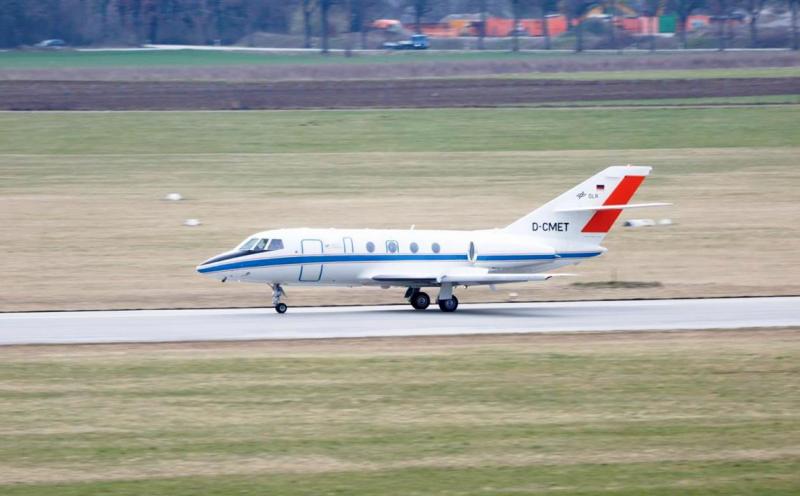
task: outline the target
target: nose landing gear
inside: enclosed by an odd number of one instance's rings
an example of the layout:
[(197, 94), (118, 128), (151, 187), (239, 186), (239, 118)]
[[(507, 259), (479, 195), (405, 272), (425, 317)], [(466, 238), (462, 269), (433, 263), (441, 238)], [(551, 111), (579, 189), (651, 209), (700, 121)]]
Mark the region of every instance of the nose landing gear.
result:
[(282, 314), (287, 311), (288, 307), (285, 303), (280, 302), (280, 298), (286, 294), (280, 284), (270, 285), (273, 290), (272, 303), (277, 313)]

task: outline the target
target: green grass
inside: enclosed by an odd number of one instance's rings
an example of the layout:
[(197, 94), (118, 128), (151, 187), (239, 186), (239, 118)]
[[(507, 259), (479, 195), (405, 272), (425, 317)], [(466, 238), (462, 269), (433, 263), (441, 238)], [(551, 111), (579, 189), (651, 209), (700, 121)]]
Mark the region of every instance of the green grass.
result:
[(719, 78), (763, 78), (786, 77), (800, 77), (800, 67), (771, 67), (767, 68), (737, 68), (715, 69), (690, 69), (639, 70), (625, 71), (591, 71), (544, 73), (539, 72), (531, 73), (518, 73), (497, 75), (492, 77), (512, 79), (555, 79), (578, 80), (618, 80), (647, 79), (696, 79)]
[(443, 495), (502, 494), (795, 494), (800, 480), (800, 397), (795, 386), (800, 349), (799, 331), (778, 331), (622, 336), (468, 338), (422, 343), (404, 340), (304, 344), (192, 345), (0, 349), (0, 493), (4, 495), (253, 494), (439, 494)]
[[(28, 69), (146, 67), (195, 67), (261, 65), (288, 65), (400, 63), (432, 61), (456, 62), (522, 60), (562, 59), (566, 64), (600, 58), (613, 62), (621, 60), (642, 58), (668, 60), (682, 57), (687, 54), (672, 52), (666, 53), (582, 54), (555, 52), (550, 53), (540, 52), (478, 51), (470, 52), (376, 52), (346, 57), (338, 51), (325, 56), (318, 53), (273, 53), (238, 51), (173, 50), (155, 51), (20, 51), (0, 52), (0, 69)], [(640, 79), (716, 77), (792, 77), (800, 75), (798, 67), (778, 67), (774, 68), (757, 68), (652, 70), (505, 74), (496, 77), (513, 78), (620, 79)]]
[[(733, 108), (459, 109), (335, 111), (171, 112), (82, 112), (0, 113), (0, 221), (10, 291), (0, 292), (0, 310), (104, 308), (264, 306), (264, 289), (241, 285), (220, 286), (194, 273), (194, 265), (260, 229), (302, 226), (473, 229), (503, 226), (609, 164), (639, 163), (656, 167), (636, 201), (670, 201), (676, 206), (646, 214), (674, 218), (676, 225), (652, 231), (617, 229), (604, 241), (611, 251), (602, 258), (580, 266), (580, 281), (659, 281), (661, 287), (632, 289), (574, 288), (565, 283), (520, 286), (495, 292), (472, 287), (463, 300), (504, 301), (512, 290), (522, 299), (563, 299), (797, 294), (800, 248), (792, 201), (799, 174), (796, 165), (800, 139), (797, 129), (800, 107), (789, 105)], [(291, 305), (340, 304), (340, 290), (294, 288), (291, 292)], [(351, 301), (382, 303), (402, 301), (402, 293), (353, 288), (347, 291)], [(183, 202), (159, 201), (174, 190), (189, 198)], [(182, 221), (197, 217), (204, 223), (197, 229), (182, 228)], [(48, 278), (30, 277), (31, 266)], [(443, 215), (438, 210), (442, 198), (448, 198)], [(753, 257), (752, 253), (770, 253), (770, 257)]]
[(552, 102), (533, 105), (537, 107), (580, 107), (584, 108), (601, 107), (621, 107), (630, 106), (634, 107), (647, 106), (655, 107), (666, 106), (678, 106), (682, 107), (723, 105), (795, 105), (800, 104), (800, 95), (759, 95), (757, 96), (720, 97), (680, 98), (646, 99), (616, 100), (596, 100), (586, 101)]
[(501, 52), (449, 53), (433, 52), (395, 52), (353, 56), (349, 58), (338, 52), (325, 56), (318, 53), (263, 53), (239, 51), (226, 52), (193, 50), (144, 51), (109, 51), (81, 52), (68, 51), (18, 51), (0, 52), (0, 69), (47, 68), (178, 66), (203, 66), (269, 64), (348, 64), (435, 61), (508, 60), (518, 60), (563, 57), (564, 54), (521, 53)]
[(5, 154), (170, 153), (251, 153), (481, 151), (681, 148), (703, 147), (794, 146), (800, 144), (797, 128), (800, 109), (793, 107), (756, 108), (600, 109), (455, 109), (340, 111), (168, 112), (98, 113), (0, 113), (0, 148)]

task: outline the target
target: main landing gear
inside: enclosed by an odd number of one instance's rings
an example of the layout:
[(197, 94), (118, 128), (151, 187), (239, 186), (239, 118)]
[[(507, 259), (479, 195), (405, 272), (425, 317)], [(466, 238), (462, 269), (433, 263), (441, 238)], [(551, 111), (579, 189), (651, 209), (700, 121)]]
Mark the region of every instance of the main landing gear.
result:
[(282, 314), (287, 311), (288, 307), (285, 303), (280, 302), (280, 298), (286, 294), (280, 284), (271, 285), (273, 292), (272, 302), (277, 313)]
[(422, 292), (417, 288), (409, 288), (409, 292), (407, 292), (407, 298), (410, 303), (414, 309), (419, 310), (424, 310), (428, 308), (431, 301), (430, 296), (426, 293)]
[[(437, 303), (441, 311), (446, 312), (454, 312), (458, 306), (458, 300), (452, 293), (452, 284), (443, 284), (437, 299)], [(417, 288), (409, 288), (406, 293), (406, 298), (414, 309), (419, 310), (424, 310), (428, 308), (431, 302), (430, 296), (426, 293), (421, 291)]]
[(446, 312), (455, 312), (458, 306), (458, 300), (454, 294), (453, 296), (453, 285), (450, 283), (443, 283), (440, 288), (440, 290), (437, 298), (437, 302), (441, 311)]
[(441, 300), (441, 299), (437, 301), (439, 307), (441, 311), (446, 312), (455, 312), (458, 306), (458, 300), (456, 296), (452, 295), (450, 299)]

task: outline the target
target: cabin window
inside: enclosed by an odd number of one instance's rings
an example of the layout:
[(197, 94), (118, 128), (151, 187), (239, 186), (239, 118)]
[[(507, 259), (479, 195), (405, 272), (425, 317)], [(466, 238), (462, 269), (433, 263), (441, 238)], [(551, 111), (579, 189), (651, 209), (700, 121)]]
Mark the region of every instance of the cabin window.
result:
[(283, 243), (281, 239), (271, 239), (268, 246), (266, 251), (275, 251), (283, 249), (284, 247)]
[(469, 259), (470, 261), (474, 261), (475, 259), (475, 247), (474, 242), (470, 242), (469, 249)]
[(367, 242), (366, 247), (366, 248), (369, 253), (373, 253), (375, 249), (375, 246), (373, 242)]
[(432, 251), (435, 253), (439, 253), (441, 248), (440, 247), (439, 243), (434, 242), (432, 245)]
[(386, 242), (386, 249), (387, 253), (391, 253), (393, 254), (398, 252), (399, 250), (399, 245), (397, 241), (391, 240)]
[(410, 251), (413, 253), (417, 253), (419, 249), (419, 247), (417, 243), (416, 242), (412, 242), (410, 245)]

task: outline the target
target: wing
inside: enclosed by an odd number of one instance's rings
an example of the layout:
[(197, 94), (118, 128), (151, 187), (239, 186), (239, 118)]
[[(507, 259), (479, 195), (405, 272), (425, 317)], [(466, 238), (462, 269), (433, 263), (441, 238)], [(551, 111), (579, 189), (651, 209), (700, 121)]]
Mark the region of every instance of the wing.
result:
[(392, 273), (377, 274), (370, 277), (373, 281), (386, 284), (403, 286), (412, 285), (425, 285), (438, 286), (444, 283), (450, 283), (456, 285), (486, 285), (538, 281), (544, 281), (556, 277), (571, 277), (575, 274), (512, 273), (491, 273), (486, 270), (463, 270), (441, 273), (418, 273), (414, 274)]

